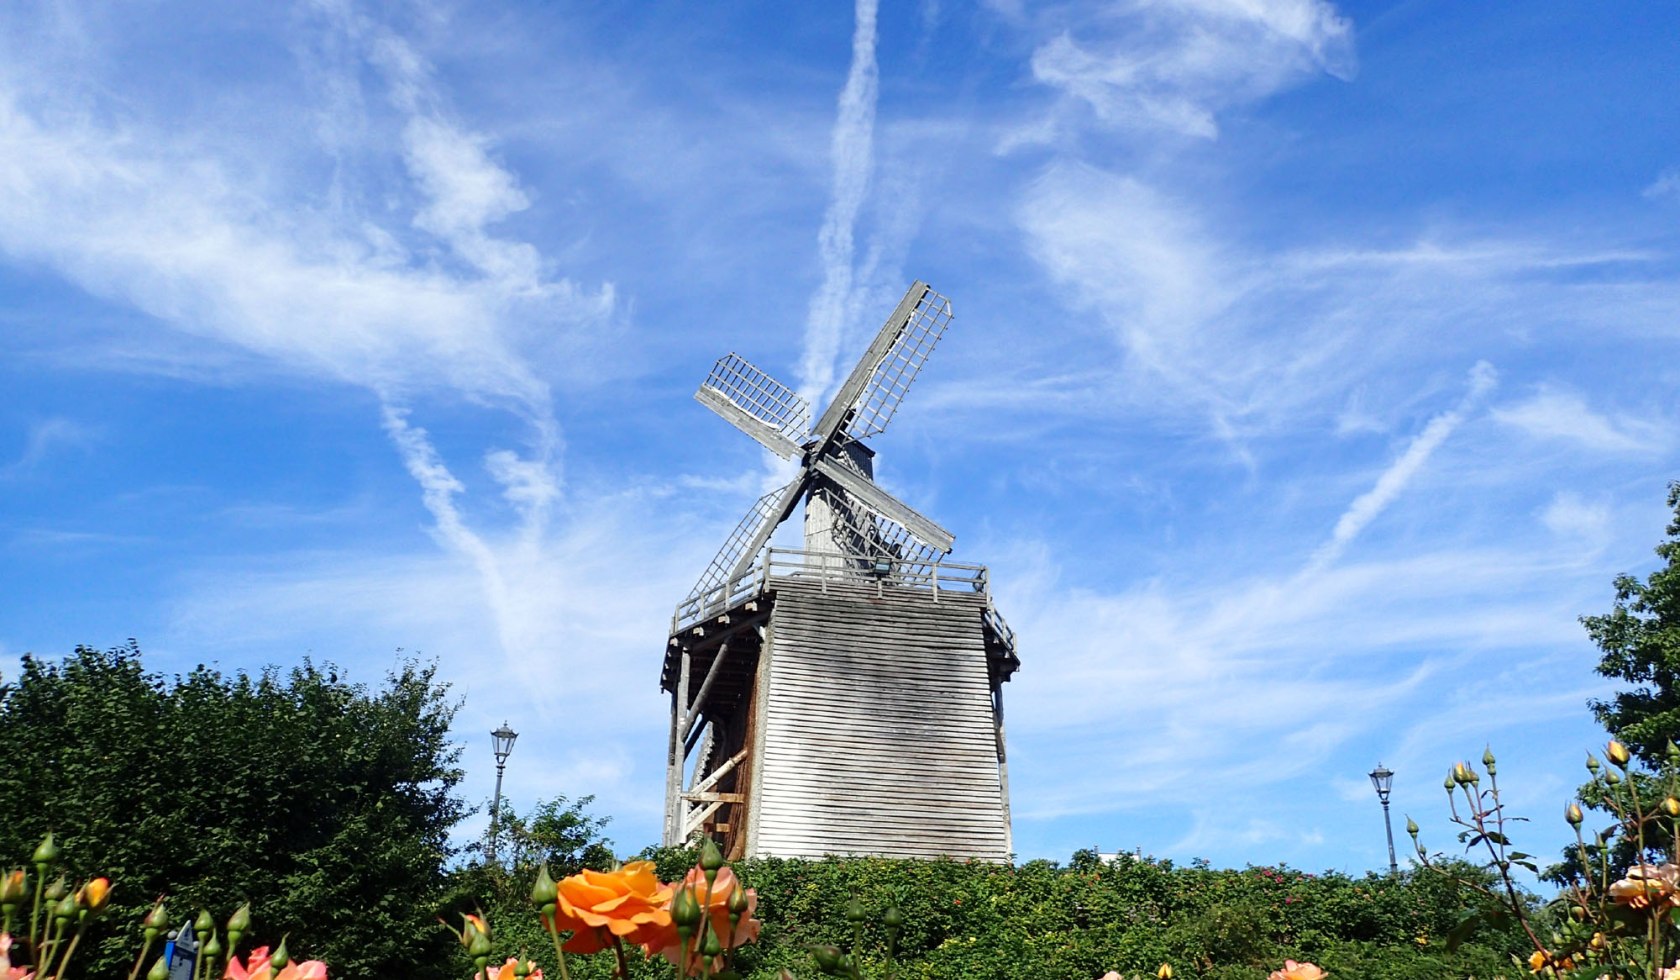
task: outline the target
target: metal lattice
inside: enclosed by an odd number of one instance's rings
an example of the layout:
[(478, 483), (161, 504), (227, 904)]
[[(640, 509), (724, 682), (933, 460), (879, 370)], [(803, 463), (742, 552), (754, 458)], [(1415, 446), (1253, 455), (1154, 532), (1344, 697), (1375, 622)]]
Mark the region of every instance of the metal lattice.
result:
[(883, 559), (895, 563), (904, 562), (925, 563), (937, 561), (944, 553), (922, 542), (901, 525), (878, 513), (837, 486), (821, 485), (812, 491), (812, 497), (820, 497), (826, 502), (834, 523), (828, 528), (815, 530), (827, 532), (845, 555), (869, 561)]
[(853, 437), (861, 439), (884, 431), (927, 358), (942, 336), (953, 315), (950, 300), (929, 288), (912, 312), (904, 329), (872, 374), (869, 384), (859, 398), (846, 431)]
[(796, 481), (760, 497), (739, 522), (689, 594), (690, 599), (726, 584), (725, 579), (739, 560), (746, 546), (764, 523), (774, 519), (780, 511), (786, 495), (794, 490), (802, 480)]
[(716, 390), (741, 409), (795, 442), (802, 442), (809, 432), (811, 417), (809, 404), (797, 393), (732, 351), (715, 363), (703, 385)]

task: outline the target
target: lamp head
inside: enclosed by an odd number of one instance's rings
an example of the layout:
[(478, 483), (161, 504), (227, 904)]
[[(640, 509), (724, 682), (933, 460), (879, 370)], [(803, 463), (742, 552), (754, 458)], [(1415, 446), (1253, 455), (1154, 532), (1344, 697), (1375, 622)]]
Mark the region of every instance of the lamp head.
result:
[(1386, 802), (1390, 794), (1394, 773), (1388, 769), (1379, 762), (1376, 768), (1368, 774), (1377, 793), (1382, 801)]
[(499, 765), (504, 764), (506, 759), (511, 752), (514, 743), (518, 736), (505, 721), (500, 728), (491, 732), (493, 743), (493, 751)]

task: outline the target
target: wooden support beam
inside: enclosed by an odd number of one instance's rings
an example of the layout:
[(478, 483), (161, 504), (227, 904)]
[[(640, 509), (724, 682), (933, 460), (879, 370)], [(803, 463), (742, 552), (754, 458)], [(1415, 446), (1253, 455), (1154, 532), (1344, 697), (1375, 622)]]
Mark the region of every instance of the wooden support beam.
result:
[(1013, 855), (1011, 806), (1010, 802), (1003, 701), (1001, 682), (994, 682), (992, 689), (992, 697), (1003, 822), (1005, 837), (1005, 846), (1009, 853)]
[(684, 843), (703, 825), (705, 821), (717, 812), (723, 805), (722, 801), (712, 803), (703, 809), (698, 809), (684, 818), (681, 839)]
[(692, 803), (737, 803), (746, 802), (744, 793), (688, 792), (683, 794), (683, 799)]
[[(731, 640), (725, 640), (721, 645), (697, 693), (687, 707), (690, 718), (687, 729), (683, 734), (685, 741), (692, 736), (694, 727), (699, 722), (699, 713), (718, 676), (729, 651)], [(688, 694), (685, 689), (684, 696)]]
[(678, 691), (673, 690), (671, 699), (666, 796), (662, 835), (665, 846), (675, 846), (675, 834), (680, 808), (680, 802), (677, 795), (680, 789), (681, 760), (678, 755), (680, 711)]
[(698, 727), (690, 724), (689, 729), (684, 741), (684, 758), (691, 754), (695, 746), (706, 729), (702, 726)]
[(747, 750), (743, 749), (691, 787), (690, 794), (708, 790), (746, 758)]
[[(685, 645), (681, 653), (678, 685), (672, 693), (672, 728), (670, 733), (667, 781), (667, 811), (666, 846), (676, 846), (682, 842), (676, 835), (680, 821), (681, 803), (679, 796), (682, 784), (682, 771), (690, 746), (685, 745), (680, 735), (687, 722), (682, 702), (689, 680), (691, 661), (691, 649)], [(680, 754), (677, 748), (679, 744), (684, 744)]]

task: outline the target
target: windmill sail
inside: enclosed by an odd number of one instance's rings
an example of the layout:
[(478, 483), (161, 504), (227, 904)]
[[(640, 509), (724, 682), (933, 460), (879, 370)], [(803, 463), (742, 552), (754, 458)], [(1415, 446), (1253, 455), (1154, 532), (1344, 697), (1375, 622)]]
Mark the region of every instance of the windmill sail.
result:
[(853, 438), (860, 439), (883, 432), (953, 317), (950, 300), (926, 287), (912, 309), (892, 345), (876, 365), (864, 390), (855, 403), (855, 409), (845, 429)]
[(835, 487), (823, 486), (813, 491), (813, 497), (823, 497), (833, 521), (831, 527), (814, 529), (820, 533), (828, 532), (844, 551), (872, 564), (878, 560), (893, 564), (925, 565), (939, 560), (944, 553), (924, 543), (908, 530), (891, 519), (871, 509), (858, 499)]
[(791, 498), (803, 480), (797, 479), (791, 483), (760, 497), (737, 524), (689, 594), (690, 599), (698, 598), (715, 589), (725, 586), (745, 557), (756, 552), (791, 508)]
[(802, 397), (738, 355), (732, 352), (716, 362), (695, 397), (753, 438), (787, 460), (797, 456), (810, 424), (810, 406)]

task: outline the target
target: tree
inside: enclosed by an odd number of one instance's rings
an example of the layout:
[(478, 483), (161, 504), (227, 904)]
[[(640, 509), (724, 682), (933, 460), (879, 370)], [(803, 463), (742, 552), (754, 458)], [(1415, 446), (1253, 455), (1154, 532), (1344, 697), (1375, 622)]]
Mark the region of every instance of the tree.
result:
[(59, 665), (26, 655), (17, 683), (0, 688), (0, 852), (21, 862), (49, 829), (54, 831), (74, 874), (109, 874), (116, 885), (104, 945), (85, 965), (88, 975), (122, 975), (137, 945), (138, 923), (156, 895), (166, 894), (177, 923), (202, 906), (223, 918), (244, 900), (252, 904), (255, 944), (273, 944), (289, 933), (293, 955), (325, 959), (335, 978), (445, 975), (450, 938), (433, 919), (445, 889), (450, 830), (467, 812), (454, 790), (462, 776), (448, 729), (455, 707), (431, 665), (406, 663), (376, 692), (346, 681), (329, 665), (230, 676), (204, 666), (169, 681), (144, 669), (136, 643), (104, 652), (81, 646)]
[(1642, 582), (1627, 574), (1615, 578), (1616, 599), (1611, 613), (1580, 619), (1603, 656), (1596, 670), (1602, 675), (1634, 685), (1607, 701), (1589, 702), (1597, 720), (1651, 767), (1661, 766), (1668, 741), (1680, 742), (1680, 481), (1669, 484), (1667, 500), (1675, 515), (1666, 528), (1667, 538), (1654, 549), (1666, 563)]

